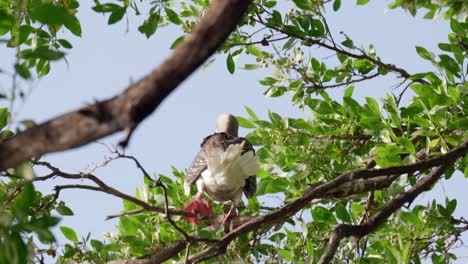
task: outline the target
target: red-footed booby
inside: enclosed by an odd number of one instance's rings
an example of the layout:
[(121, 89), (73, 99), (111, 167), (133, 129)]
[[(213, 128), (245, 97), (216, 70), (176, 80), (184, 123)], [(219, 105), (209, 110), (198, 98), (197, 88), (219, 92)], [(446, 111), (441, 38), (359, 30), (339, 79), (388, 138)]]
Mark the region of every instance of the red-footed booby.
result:
[[(184, 206), (184, 211), (197, 212), (203, 214), (212, 214), (211, 206), (203, 197), (203, 193), (218, 201), (232, 201), (231, 207), (228, 213), (223, 218), (223, 225), (231, 217), (236, 215), (236, 208), (241, 199), (243, 192), (249, 198), (255, 193), (257, 188), (255, 175), (259, 167), (255, 152), (251, 144), (244, 138), (238, 136), (238, 123), (236, 118), (230, 114), (220, 114), (216, 120), (216, 133), (204, 138), (200, 150), (187, 171), (184, 187), (187, 195), (189, 193), (191, 185), (196, 184), (198, 191), (196, 195)], [(187, 218), (191, 223), (197, 224), (196, 218)]]

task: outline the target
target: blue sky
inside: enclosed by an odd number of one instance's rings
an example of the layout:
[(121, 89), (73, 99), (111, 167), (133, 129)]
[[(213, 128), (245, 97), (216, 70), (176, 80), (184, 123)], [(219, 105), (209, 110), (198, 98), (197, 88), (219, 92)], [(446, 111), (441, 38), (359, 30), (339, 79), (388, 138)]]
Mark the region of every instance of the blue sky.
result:
[[(173, 27), (160, 29), (150, 40), (136, 30), (145, 17), (128, 16), (128, 30), (125, 20), (116, 25), (108, 26), (106, 17), (92, 11), (90, 7), (91, 1), (83, 1), (78, 13), (83, 29), (82, 39), (67, 35), (74, 47), (66, 56), (67, 64), (63, 61), (52, 63), (51, 74), (36, 82), (24, 85), (33, 87), (24, 105), (15, 107), (18, 111), (16, 118), (29, 118), (41, 122), (63, 113), (119, 93), (129, 84), (139, 79), (159, 64), (170, 54), (169, 46), (182, 33)], [(236, 115), (245, 115), (244, 105), (249, 106), (261, 117), (266, 117), (269, 110), (288, 116), (311, 116), (290, 105), (289, 95), (279, 98), (268, 98), (263, 95), (264, 87), (257, 82), (267, 75), (268, 71), (245, 71), (238, 69), (234, 75), (229, 74), (225, 65), (225, 56), (221, 54), (209, 68), (198, 70), (161, 104), (159, 108), (139, 126), (132, 138), (127, 153), (136, 156), (149, 172), (170, 175), (171, 164), (182, 170), (189, 165), (196, 152), (203, 137), (214, 131), (214, 119), (219, 113), (230, 112)], [(355, 6), (352, 1), (343, 1), (342, 8), (337, 14), (332, 11), (325, 14), (330, 27), (336, 36), (339, 31), (344, 31), (359, 45), (366, 46), (373, 43), (379, 56), (386, 62), (395, 64), (411, 73), (431, 70), (431, 65), (419, 58), (415, 51), (415, 45), (426, 47), (429, 51), (438, 52), (437, 43), (445, 41), (449, 30), (448, 21), (440, 20), (436, 21), (413, 17), (399, 10), (384, 11), (387, 4), (382, 1), (373, 1), (365, 6)], [(104, 221), (106, 215), (118, 213), (122, 208), (121, 202), (114, 197), (89, 191), (76, 190), (64, 190), (60, 197), (75, 211), (75, 216), (64, 218), (60, 224), (74, 228), (81, 237), (90, 232), (95, 238), (102, 238), (102, 233), (114, 230), (118, 220)], [(45, 156), (46, 160), (66, 171), (72, 172), (83, 171), (110, 155), (102, 145), (93, 143), (77, 149)], [(105, 182), (129, 194), (134, 194), (135, 189), (142, 186), (141, 174), (130, 161), (116, 161), (94, 173)], [(436, 197), (443, 200), (447, 193), (450, 198), (458, 198), (458, 215), (468, 211), (466, 197), (461, 186), (466, 184), (462, 175), (455, 175), (450, 181), (442, 183), (431, 192), (418, 199), (421, 203)], [(365, 84), (356, 85), (355, 96), (361, 99), (365, 96), (380, 97), (391, 91), (396, 79), (391, 76), (378, 79)], [(0, 51), (3, 67), (13, 64), (13, 52), (3, 47)], [(57, 179), (53, 182), (39, 183), (35, 187), (46, 193), (51, 193), (53, 186), (65, 182)], [(100, 140), (108, 144), (116, 144), (122, 135), (116, 135)], [(342, 98), (343, 88), (329, 91), (334, 98)], [(316, 57), (325, 59), (327, 54), (313, 48), (307, 52), (317, 53)], [(6, 78), (0, 78), (0, 91), (10, 84)], [(66, 240), (59, 232), (55, 232), (61, 244)], [(241, 57), (238, 66), (250, 60)]]

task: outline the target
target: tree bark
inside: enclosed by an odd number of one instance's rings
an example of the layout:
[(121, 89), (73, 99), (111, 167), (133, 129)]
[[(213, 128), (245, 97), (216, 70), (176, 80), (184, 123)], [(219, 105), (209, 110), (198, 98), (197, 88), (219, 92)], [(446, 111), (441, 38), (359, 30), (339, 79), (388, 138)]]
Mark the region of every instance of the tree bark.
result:
[(122, 145), (126, 144), (132, 132), (140, 122), (153, 112), (158, 106), (171, 92), (220, 47), (242, 18), (252, 0), (217, 0), (212, 2), (210, 7), (191, 35), (187, 37), (163, 63), (145, 77), (129, 87), (122, 93), (111, 98), (62, 115), (0, 142), (0, 170), (12, 167), (27, 159), (47, 153), (66, 150), (77, 147), (122, 130), (125, 130), (127, 134)]

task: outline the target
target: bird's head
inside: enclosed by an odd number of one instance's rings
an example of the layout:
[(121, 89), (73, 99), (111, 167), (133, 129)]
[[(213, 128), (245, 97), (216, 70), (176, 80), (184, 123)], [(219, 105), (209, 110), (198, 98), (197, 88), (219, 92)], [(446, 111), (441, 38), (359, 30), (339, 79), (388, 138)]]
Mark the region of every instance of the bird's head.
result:
[(216, 133), (222, 133), (222, 132), (230, 134), (232, 136), (237, 137), (238, 135), (238, 131), (239, 125), (237, 120), (236, 117), (228, 113), (223, 113), (218, 116), (216, 120)]

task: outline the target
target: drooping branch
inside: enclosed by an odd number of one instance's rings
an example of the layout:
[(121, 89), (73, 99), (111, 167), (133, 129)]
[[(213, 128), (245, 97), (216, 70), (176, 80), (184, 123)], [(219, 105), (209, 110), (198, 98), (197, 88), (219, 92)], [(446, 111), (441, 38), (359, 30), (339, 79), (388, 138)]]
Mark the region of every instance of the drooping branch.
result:
[(132, 132), (141, 121), (154, 111), (163, 100), (202, 63), (218, 49), (241, 19), (252, 0), (217, 0), (211, 2), (211, 6), (206, 13), (191, 35), (187, 37), (163, 63), (141, 80), (130, 86), (122, 93), (114, 97), (57, 117), (21, 133), (0, 143), (0, 169), (5, 169), (14, 166), (22, 161), (42, 154), (74, 148), (119, 131), (125, 130), (127, 134), (122, 143), (126, 144)]

